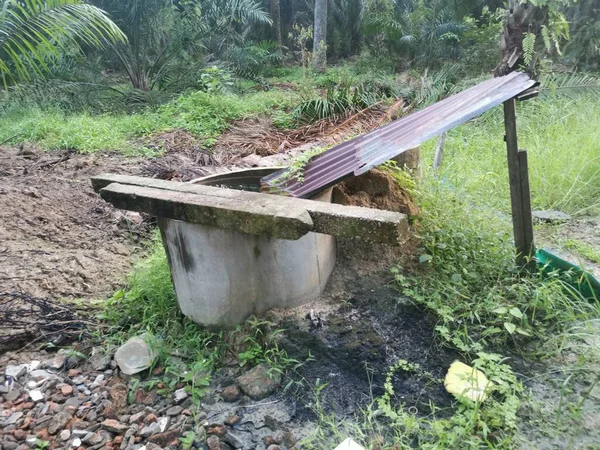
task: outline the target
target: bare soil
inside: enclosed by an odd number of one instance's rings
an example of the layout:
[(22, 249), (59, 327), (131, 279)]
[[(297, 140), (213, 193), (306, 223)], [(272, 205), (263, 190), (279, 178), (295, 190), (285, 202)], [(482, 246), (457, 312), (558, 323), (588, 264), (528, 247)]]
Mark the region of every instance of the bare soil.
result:
[(94, 193), (88, 177), (103, 172), (132, 173), (141, 162), (136, 159), (128, 159), (111, 154), (78, 155), (68, 152), (44, 153), (26, 146), (21, 148), (0, 148), (0, 292), (24, 292), (32, 296), (44, 298), (99, 298), (111, 293), (123, 280), (130, 268), (131, 256), (137, 249), (142, 217), (128, 216), (111, 208)]
[(416, 204), (412, 200), (408, 192), (399, 185), (390, 174), (378, 169), (373, 169), (368, 172), (360, 176), (351, 178), (335, 186), (333, 192), (333, 202), (345, 205), (349, 205), (380, 209), (398, 212), (414, 217), (419, 214), (419, 210)]

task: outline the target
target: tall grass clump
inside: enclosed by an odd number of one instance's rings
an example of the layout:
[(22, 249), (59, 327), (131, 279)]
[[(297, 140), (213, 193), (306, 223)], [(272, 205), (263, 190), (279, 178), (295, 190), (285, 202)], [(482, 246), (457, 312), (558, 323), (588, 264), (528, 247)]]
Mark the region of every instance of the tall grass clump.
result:
[[(518, 103), (517, 121), (520, 147), (528, 151), (531, 189), (533, 207), (537, 209), (557, 209), (573, 214), (600, 214), (600, 103), (594, 98), (580, 96), (575, 98), (555, 97), (543, 98)], [(486, 205), (506, 213), (510, 211), (508, 174), (504, 136), (502, 108), (496, 108), (489, 113), (464, 126), (456, 128), (449, 133), (444, 153), (444, 159), (440, 174), (444, 180), (476, 203)], [(426, 146), (427, 152), (433, 152), (432, 146)]]

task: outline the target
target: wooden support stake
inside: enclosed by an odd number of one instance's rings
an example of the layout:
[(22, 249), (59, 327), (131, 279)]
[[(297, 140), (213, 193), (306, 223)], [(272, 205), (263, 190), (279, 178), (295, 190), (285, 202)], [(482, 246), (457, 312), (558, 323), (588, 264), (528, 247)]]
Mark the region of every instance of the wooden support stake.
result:
[(533, 254), (534, 248), (532, 219), (527, 160), (526, 152), (520, 152), (518, 148), (516, 121), (516, 101), (512, 99), (504, 102), (505, 138), (507, 150), (511, 203), (514, 239), (517, 253), (516, 263), (519, 268), (525, 267)]
[(526, 261), (527, 265), (531, 268), (535, 267), (535, 263), (531, 258), (535, 253), (533, 225), (531, 202), (530, 189), (528, 171), (528, 163), (527, 152), (521, 149), (518, 153), (519, 159), (521, 191), (523, 218), (524, 246), (525, 256), (528, 261)]

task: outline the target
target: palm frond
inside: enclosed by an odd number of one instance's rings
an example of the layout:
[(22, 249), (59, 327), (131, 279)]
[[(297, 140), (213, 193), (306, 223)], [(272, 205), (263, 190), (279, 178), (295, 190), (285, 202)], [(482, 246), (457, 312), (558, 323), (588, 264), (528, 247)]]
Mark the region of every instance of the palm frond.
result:
[(561, 96), (570, 98), (574, 98), (583, 95), (594, 95), (600, 97), (600, 77), (591, 74), (574, 72), (562, 74), (558, 73), (552, 73), (543, 75), (540, 80), (541, 85), (540, 96)]
[(125, 41), (125, 37), (119, 28), (97, 7), (82, 3), (78, 0), (4, 0), (0, 20), (0, 75), (6, 84), (9, 78), (29, 80), (34, 75), (42, 75), (48, 68), (48, 64), (68, 48), (80, 50), (82, 44), (101, 48), (108, 42)]

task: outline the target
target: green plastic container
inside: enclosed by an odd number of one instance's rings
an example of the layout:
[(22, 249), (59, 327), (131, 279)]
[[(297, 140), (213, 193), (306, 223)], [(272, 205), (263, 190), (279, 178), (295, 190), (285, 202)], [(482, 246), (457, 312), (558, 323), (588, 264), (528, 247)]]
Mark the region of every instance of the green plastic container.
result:
[(585, 298), (597, 300), (600, 299), (600, 282), (590, 273), (584, 270), (580, 267), (564, 259), (553, 253), (548, 249), (542, 248), (537, 251), (535, 256), (539, 267), (546, 273), (558, 271), (564, 275), (568, 283), (580, 292)]

